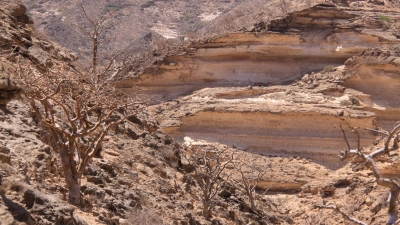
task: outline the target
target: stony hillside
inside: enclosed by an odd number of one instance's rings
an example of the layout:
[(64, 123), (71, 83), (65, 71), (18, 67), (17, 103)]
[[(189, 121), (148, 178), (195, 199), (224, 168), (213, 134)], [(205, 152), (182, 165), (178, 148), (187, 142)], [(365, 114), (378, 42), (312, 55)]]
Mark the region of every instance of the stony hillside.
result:
[[(136, 54), (155, 48), (163, 47), (167, 43), (174, 43), (189, 39), (194, 40), (228, 33), (240, 29), (251, 29), (254, 23), (260, 21), (268, 22), (270, 20), (294, 11), (303, 9), (323, 0), (280, 1), (276, 0), (254, 0), (250, 1), (236, 0), (201, 1), (197, 0), (185, 1), (145, 0), (111, 1), (106, 0), (98, 1), (87, 0), (82, 2), (91, 18), (95, 18), (112, 12), (113, 24), (105, 31), (104, 42), (101, 49), (106, 52), (123, 50)], [(23, 0), (28, 9), (28, 15), (32, 17), (35, 23), (36, 32), (50, 38), (77, 53), (82, 60), (87, 59), (90, 53), (90, 39), (79, 29), (79, 25), (85, 22), (80, 5), (80, 1), (45, 1)]]
[[(186, 1), (140, 0), (118, 1), (108, 1), (110, 0), (94, 1), (89, 0), (83, 1), (83, 5), (87, 8), (89, 16), (94, 17), (108, 13), (113, 13), (114, 25), (105, 31), (105, 36), (107, 40), (103, 45), (105, 51), (112, 51), (124, 49), (135, 52), (139, 52), (145, 49), (151, 49), (153, 45), (162, 44), (167, 39), (182, 39), (188, 34), (202, 27), (219, 16), (224, 14), (243, 2), (242, 0), (228, 1), (223, 0), (213, 1), (202, 1), (196, 0)], [(84, 33), (80, 31), (76, 23), (81, 23), (85, 21), (81, 14), (80, 1), (70, 1), (66, 0), (56, 1), (46, 1), (24, 0), (28, 8), (28, 14), (34, 19), (35, 23), (36, 29), (45, 33), (55, 41), (72, 50), (79, 53), (81, 58), (87, 57), (90, 52), (90, 42)]]
[[(14, 71), (20, 58), (24, 64), (40, 69), (49, 69), (59, 65), (76, 68), (76, 54), (47, 39), (33, 28), (32, 21), (21, 2), (13, 0), (0, 0), (1, 21), (0, 26), (0, 165), (0, 224), (191, 224), (353, 224), (351, 217), (369, 224), (383, 224), (388, 221), (389, 191), (374, 180), (370, 165), (361, 157), (341, 161), (337, 155), (347, 147), (340, 126), (348, 133), (349, 145), (354, 149), (358, 143), (351, 132), (354, 127), (358, 128), (362, 154), (368, 154), (384, 146), (387, 134), (381, 129), (391, 130), (399, 119), (400, 56), (399, 45), (400, 12), (393, 1), (342, 1), (313, 5), (313, 1), (290, 2), (292, 7), (280, 18), (262, 6), (250, 17), (254, 19), (235, 32), (190, 42), (175, 48), (171, 46), (147, 53), (145, 58), (134, 63), (145, 62), (141, 73), (127, 73), (114, 84), (127, 93), (140, 93), (151, 99), (151, 106), (139, 114), (116, 126), (105, 139), (100, 151), (85, 170), (82, 180), (83, 205), (77, 207), (67, 203), (67, 191), (58, 152), (44, 142), (43, 132), (26, 100), (19, 95), (22, 90), (17, 84)], [(204, 173), (197, 174), (206, 159), (195, 154), (196, 149), (206, 149), (214, 158), (222, 151), (221, 159), (231, 159), (230, 164), (209, 163), (227, 166), (217, 180), (223, 184), (214, 197), (210, 220), (204, 219), (200, 177), (206, 177)], [(168, 1), (132, 2), (143, 8), (130, 14), (131, 7), (120, 2), (101, 1), (99, 10), (117, 11), (119, 16), (148, 15), (160, 11), (164, 23), (172, 18), (166, 9), (172, 4)], [(64, 1), (40, 2), (26, 1), (32, 13), (37, 9), (43, 19), (49, 20), (51, 31), (57, 31), (50, 19), (79, 17), (79, 13), (63, 14), (65, 9), (76, 10), (75, 3)], [(219, 28), (219, 21), (233, 15), (227, 10), (241, 5), (239, 1), (203, 1), (195, 13), (211, 12), (200, 19), (217, 17), (203, 33)], [(388, 140), (392, 147), (375, 162), (383, 177), (397, 181), (399, 172), (399, 150), (397, 138)], [(245, 168), (248, 164), (263, 169), (262, 176), (250, 175), (250, 183), (258, 182), (254, 193), (258, 210), (250, 208), (246, 194), (237, 182), (240, 177), (237, 167)], [(78, 36), (64, 31), (61, 35), (50, 33), (54, 38), (68, 38), (79, 49), (85, 49)], [(279, 7), (282, 1), (256, 1), (246, 9), (259, 5)], [(85, 2), (93, 12), (97, 10), (93, 2)], [(221, 15), (209, 10), (218, 5)], [(55, 11), (56, 4), (65, 8)], [(177, 5), (190, 2), (173, 1)], [(334, 205), (337, 209), (322, 209)]]

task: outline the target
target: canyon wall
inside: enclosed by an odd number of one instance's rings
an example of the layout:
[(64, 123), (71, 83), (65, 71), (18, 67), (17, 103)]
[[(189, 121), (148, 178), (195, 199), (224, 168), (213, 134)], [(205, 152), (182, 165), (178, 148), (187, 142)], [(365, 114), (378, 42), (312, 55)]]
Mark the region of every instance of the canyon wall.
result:
[[(183, 140), (184, 136), (227, 144), (244, 150), (263, 155), (272, 156), (298, 156), (312, 159), (330, 168), (334, 168), (341, 164), (337, 156), (339, 150), (347, 148), (339, 125), (346, 127), (358, 127), (362, 128), (374, 127), (374, 117), (360, 118), (347, 118), (327, 115), (323, 115), (316, 113), (291, 113), (275, 114), (256, 112), (200, 112), (192, 116), (183, 118), (181, 127), (169, 128), (165, 130), (173, 137)], [(370, 133), (362, 131), (361, 146), (367, 146), (376, 138)], [(356, 140), (351, 136), (350, 143), (356, 148)]]
[[(375, 22), (363, 22), (363, 15), (377, 13), (365, 11), (356, 11), (346, 8), (339, 8), (332, 5), (318, 5), (306, 10), (290, 14), (287, 17), (271, 21), (270, 25), (261, 33), (248, 32), (234, 33), (203, 43), (195, 44), (188, 51), (176, 56), (170, 56), (160, 64), (158, 70), (142, 74), (140, 77), (122, 81), (117, 84), (122, 88), (139, 87), (143, 93), (152, 98), (154, 102), (174, 99), (180, 96), (190, 94), (194, 91), (207, 87), (230, 87), (254, 85), (259, 86), (286, 84), (301, 78), (305, 74), (322, 70), (327, 66), (336, 66), (341, 65), (349, 58), (362, 52), (365, 48), (379, 46), (388, 47), (400, 41), (394, 37), (369, 31), (380, 24), (378, 15)], [(399, 17), (396, 13), (394, 16)]]
[(385, 13), (395, 20), (400, 19), (400, 14), (393, 12), (378, 12), (373, 10), (337, 7), (332, 5), (318, 5), (311, 8), (271, 21), (268, 25), (261, 23), (256, 26), (264, 26), (264, 33), (238, 32), (197, 44), (183, 54), (169, 57), (160, 64), (159, 69), (136, 78), (120, 82), (121, 87), (127, 88), (135, 84), (148, 96), (153, 97), (153, 102), (169, 100), (173, 101), (154, 106), (154, 112), (167, 133), (183, 142), (187, 136), (192, 140), (201, 139), (231, 145), (243, 150), (264, 155), (308, 158), (329, 168), (336, 169), (343, 165), (337, 156), (338, 151), (347, 148), (340, 126), (347, 131), (352, 149), (357, 147), (357, 139), (350, 132), (355, 126), (360, 133), (361, 148), (370, 145), (378, 134), (364, 129), (366, 128), (390, 130), (395, 122), (399, 120), (400, 96), (400, 63), (396, 47), (400, 41), (393, 34), (382, 29), (384, 23), (379, 15)]
[(349, 77), (343, 84), (343, 86), (361, 91), (366, 94), (371, 96), (372, 101), (376, 104), (375, 109), (370, 109), (377, 114), (378, 125), (387, 130), (391, 130), (396, 122), (400, 120), (400, 50), (398, 45), (393, 49), (372, 48), (365, 50), (362, 54), (353, 57), (346, 62), (347, 74)]

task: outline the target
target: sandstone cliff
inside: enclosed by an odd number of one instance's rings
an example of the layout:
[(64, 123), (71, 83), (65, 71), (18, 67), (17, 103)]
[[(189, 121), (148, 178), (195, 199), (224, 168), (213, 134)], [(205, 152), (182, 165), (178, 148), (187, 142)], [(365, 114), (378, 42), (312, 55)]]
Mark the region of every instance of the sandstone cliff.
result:
[[(194, 44), (180, 55), (171, 56), (164, 60), (157, 70), (149, 73), (144, 73), (138, 78), (122, 81), (120, 87), (128, 87), (134, 85), (141, 86), (144, 92), (158, 100), (170, 100), (183, 95), (205, 87), (230, 86), (246, 86), (251, 85), (260, 86), (287, 84), (295, 80), (299, 80), (303, 75), (322, 70), (326, 66), (340, 66), (349, 58), (362, 52), (365, 48), (378, 46), (385, 47), (393, 46), (400, 41), (389, 32), (381, 32), (376, 28), (381, 26), (381, 20), (378, 15), (386, 13), (367, 9), (362, 11), (351, 8), (322, 4), (302, 11), (293, 13), (282, 19), (273, 20), (263, 32), (247, 32), (235, 33), (211, 40), (205, 43)], [(400, 16), (398, 12), (391, 12), (389, 17), (396, 22)], [(392, 27), (396, 26), (393, 21)]]

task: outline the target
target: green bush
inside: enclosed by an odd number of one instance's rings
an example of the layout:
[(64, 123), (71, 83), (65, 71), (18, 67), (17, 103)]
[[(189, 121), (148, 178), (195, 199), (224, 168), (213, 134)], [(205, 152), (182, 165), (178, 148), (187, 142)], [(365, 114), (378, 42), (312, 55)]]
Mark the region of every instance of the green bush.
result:
[(119, 7), (112, 5), (108, 5), (105, 7), (105, 11), (108, 12), (114, 12), (120, 9), (119, 8)]
[(400, 56), (400, 44), (396, 44), (398, 45), (394, 45), (393, 49), (394, 47), (394, 50), (396, 56)]
[(391, 22), (391, 19), (389, 17), (384, 15), (380, 15), (380, 18), (382, 21)]
[(360, 104), (360, 102), (357, 98), (353, 97), (349, 97), (349, 101), (350, 101), (352, 105), (359, 106)]
[(340, 100), (340, 105), (343, 106), (348, 106), (352, 105), (351, 101), (347, 100), (342, 100), (341, 102)]
[(360, 102), (357, 98), (353, 97), (349, 97), (349, 99), (348, 100), (344, 100), (340, 101), (340, 105), (343, 106), (360, 106)]
[(326, 73), (331, 72), (331, 70), (335, 67), (331, 65), (327, 65), (329, 66), (325, 66), (323, 70), (320, 71), (321, 74), (325, 74)]

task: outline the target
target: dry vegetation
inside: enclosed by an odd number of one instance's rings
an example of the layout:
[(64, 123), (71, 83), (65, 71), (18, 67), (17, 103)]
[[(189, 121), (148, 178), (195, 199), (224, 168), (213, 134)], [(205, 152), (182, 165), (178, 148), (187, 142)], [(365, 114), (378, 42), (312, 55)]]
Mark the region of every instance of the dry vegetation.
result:
[(210, 220), (213, 208), (214, 208), (216, 195), (220, 192), (225, 183), (229, 178), (225, 170), (228, 165), (230, 164), (233, 159), (233, 153), (230, 158), (224, 154), (227, 149), (219, 149), (215, 146), (210, 146), (209, 145), (210, 149), (204, 148), (200, 148), (197, 146), (188, 146), (191, 148), (186, 151), (190, 151), (190, 155), (184, 152), (183, 156), (193, 168), (194, 172), (194, 178), (201, 191), (198, 195), (202, 202), (202, 215), (206, 220)]
[(130, 117), (135, 116), (142, 110), (145, 103), (138, 98), (133, 98), (116, 89), (110, 81), (122, 70), (126, 67), (129, 61), (122, 61), (122, 65), (117, 66), (115, 60), (121, 55), (117, 54), (112, 56), (105, 65), (99, 65), (98, 50), (102, 33), (109, 25), (112, 15), (107, 14), (96, 19), (89, 18), (83, 5), (81, 5), (82, 12), (91, 27), (80, 27), (92, 40), (92, 60), (89, 68), (78, 70), (66, 65), (54, 65), (49, 68), (37, 68), (28, 65), (26, 60), (20, 59), (15, 75), (20, 86), (23, 90), (22, 94), (29, 102), (35, 118), (42, 129), (43, 140), (59, 155), (69, 193), (69, 203), (79, 205), (83, 202), (80, 191), (82, 175), (88, 164), (99, 150), (103, 141), (109, 130)]

